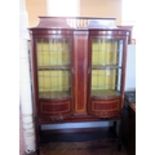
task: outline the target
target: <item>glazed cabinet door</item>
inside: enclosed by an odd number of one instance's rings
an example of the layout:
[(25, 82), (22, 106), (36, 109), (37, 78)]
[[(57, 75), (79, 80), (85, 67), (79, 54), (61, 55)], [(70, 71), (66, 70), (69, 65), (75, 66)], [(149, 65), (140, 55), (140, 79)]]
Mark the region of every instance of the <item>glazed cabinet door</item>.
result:
[(121, 36), (116, 36), (118, 35), (111, 31), (102, 31), (100, 32), (96, 31), (92, 31), (90, 32), (89, 41), (90, 48), (89, 65), (89, 71), (90, 69), (89, 76), (89, 101), (88, 105), (89, 109), (89, 113), (97, 116), (103, 118), (108, 118), (115, 117), (119, 116), (119, 115), (121, 108), (122, 97), (124, 89), (124, 79), (123, 74), (125, 67), (124, 69), (125, 51), (126, 53), (124, 46), (125, 40), (126, 39)]
[(52, 31), (48, 31), (48, 33), (46, 34), (36, 34), (34, 44), (34, 49), (35, 54), (34, 58), (36, 62), (36, 92), (37, 98), (36, 100), (37, 104), (38, 112), (41, 117), (47, 117), (51, 119), (52, 120), (63, 120), (63, 118), (67, 115), (73, 114), (72, 113), (72, 102), (73, 98), (72, 91), (72, 69), (73, 71), (72, 64), (72, 31), (70, 32), (66, 32), (58, 30), (54, 30)]

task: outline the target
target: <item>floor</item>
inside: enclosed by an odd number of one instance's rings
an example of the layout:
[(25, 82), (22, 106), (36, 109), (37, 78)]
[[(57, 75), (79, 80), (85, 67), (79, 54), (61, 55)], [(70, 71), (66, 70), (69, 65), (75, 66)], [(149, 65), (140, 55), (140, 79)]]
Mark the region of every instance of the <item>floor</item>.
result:
[(127, 155), (127, 153), (125, 149), (123, 147), (121, 151), (118, 151), (117, 145), (116, 144), (116, 140), (112, 139), (101, 139), (99, 140), (88, 141), (80, 142), (52, 142), (47, 144), (43, 144), (41, 147), (40, 151), (40, 155)]
[[(118, 145), (117, 141), (118, 139), (112, 134), (108, 132), (108, 133), (104, 131), (99, 131), (95, 133), (80, 133), (76, 134), (74, 133), (70, 134), (56, 135), (51, 136), (51, 137), (47, 135), (43, 137), (46, 137), (42, 143), (40, 149), (40, 155), (127, 155), (127, 153), (123, 146), (121, 150), (122, 151), (118, 151)], [(51, 141), (48, 140), (50, 139)]]

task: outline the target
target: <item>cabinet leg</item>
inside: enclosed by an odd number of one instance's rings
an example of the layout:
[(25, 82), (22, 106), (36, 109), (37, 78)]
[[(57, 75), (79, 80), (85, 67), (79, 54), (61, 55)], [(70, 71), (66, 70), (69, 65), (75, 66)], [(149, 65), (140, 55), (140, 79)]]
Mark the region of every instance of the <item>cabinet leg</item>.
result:
[(35, 134), (36, 138), (35, 136), (36, 140), (36, 155), (40, 155), (40, 142), (41, 144), (40, 138), (40, 134), (41, 128), (39, 124), (38, 123), (37, 121), (36, 123), (35, 130)]
[(36, 153), (36, 155), (40, 155), (40, 150), (41, 149), (37, 148)]
[(121, 151), (122, 147), (122, 133), (121, 120), (118, 120), (117, 123), (117, 127), (118, 131), (117, 129), (118, 137), (118, 145), (117, 143), (118, 147), (118, 151)]
[(113, 132), (116, 136), (117, 134), (117, 122), (115, 120), (113, 123)]

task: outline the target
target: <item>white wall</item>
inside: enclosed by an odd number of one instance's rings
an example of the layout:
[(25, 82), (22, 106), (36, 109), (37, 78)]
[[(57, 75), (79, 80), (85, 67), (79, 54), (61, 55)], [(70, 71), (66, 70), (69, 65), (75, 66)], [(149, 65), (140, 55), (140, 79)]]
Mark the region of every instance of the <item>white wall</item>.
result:
[(24, 151), (28, 153), (36, 151), (35, 150), (35, 141), (34, 124), (33, 119), (32, 102), (31, 91), (30, 72), (28, 56), (28, 46), (27, 42), (29, 38), (29, 36), (27, 28), (27, 21), (28, 21), (27, 17), (27, 13), (24, 6), (25, 2), (26, 1), (22, 0), (20, 3), (20, 103), (22, 119), (23, 133), (24, 138), (25, 150)]
[(122, 16), (121, 12), (122, 12), (121, 8), (122, 4), (122, 0), (80, 0), (80, 16), (96, 17), (107, 18), (114, 18), (118, 19), (116, 21), (117, 25), (120, 25), (121, 23), (121, 16)]
[(126, 81), (125, 90), (135, 90), (136, 88), (136, 82), (135, 84), (136, 74), (135, 68), (136, 62), (136, 45), (134, 44), (130, 44), (129, 46), (128, 44), (127, 59), (126, 74)]
[(79, 8), (80, 2), (79, 0), (62, 0), (64, 1), (60, 0), (47, 0), (47, 15), (50, 16), (79, 16), (80, 12)]

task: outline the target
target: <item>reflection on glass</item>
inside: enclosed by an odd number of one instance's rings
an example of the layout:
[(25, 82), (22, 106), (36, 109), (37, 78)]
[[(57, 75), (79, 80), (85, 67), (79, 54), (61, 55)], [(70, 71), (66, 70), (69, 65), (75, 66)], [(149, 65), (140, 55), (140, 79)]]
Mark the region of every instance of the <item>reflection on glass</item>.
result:
[(39, 94), (39, 98), (56, 99), (60, 99), (68, 97), (71, 95), (70, 80), (71, 82), (70, 75), (70, 71), (68, 67), (69, 64), (70, 66), (70, 53), (69, 40), (68, 40), (64, 38), (52, 38), (50, 39), (40, 39), (38, 40), (36, 45), (37, 51), (37, 56), (38, 74), (38, 78)]

